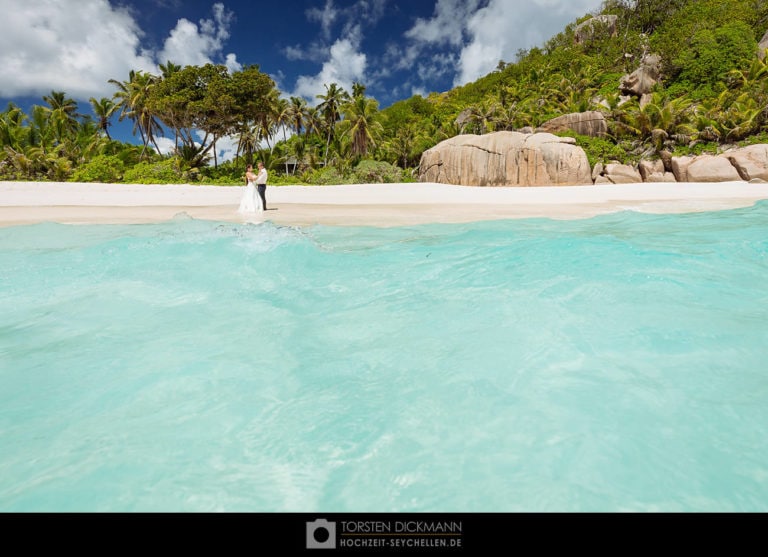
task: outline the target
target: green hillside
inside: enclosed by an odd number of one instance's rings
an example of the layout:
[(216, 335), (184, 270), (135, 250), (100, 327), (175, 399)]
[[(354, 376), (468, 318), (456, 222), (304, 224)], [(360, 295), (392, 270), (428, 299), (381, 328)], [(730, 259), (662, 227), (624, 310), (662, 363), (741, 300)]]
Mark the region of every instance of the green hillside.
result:
[[(382, 111), (385, 133), (392, 140), (414, 137), (409, 164), (415, 164), (424, 148), (459, 133), (478, 133), (536, 127), (553, 118), (568, 113), (600, 109), (609, 121), (609, 136), (604, 139), (577, 138), (593, 162), (612, 158), (627, 162), (646, 157), (663, 148), (676, 153), (714, 151), (723, 143), (768, 141), (768, 64), (758, 58), (758, 42), (768, 29), (768, 2), (757, 0), (607, 0), (600, 14), (617, 16), (615, 34), (599, 27), (590, 39), (578, 44), (573, 30), (591, 15), (574, 22), (540, 48), (519, 52), (516, 61), (501, 63), (496, 71), (478, 80), (447, 92), (430, 94), (426, 99), (415, 97), (395, 104)], [(636, 70), (645, 54), (657, 54), (661, 59), (661, 75), (648, 103), (641, 108), (639, 98), (622, 99), (619, 89), (621, 77)], [(456, 119), (464, 113), (460, 126)]]

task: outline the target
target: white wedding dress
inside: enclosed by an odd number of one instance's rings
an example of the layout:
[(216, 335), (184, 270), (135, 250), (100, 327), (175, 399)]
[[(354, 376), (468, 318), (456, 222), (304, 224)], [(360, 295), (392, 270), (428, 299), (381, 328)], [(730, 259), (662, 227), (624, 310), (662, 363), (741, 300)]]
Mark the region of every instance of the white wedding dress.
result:
[(245, 188), (238, 210), (239, 213), (261, 213), (263, 210), (260, 202), (257, 202), (257, 189), (254, 182), (249, 181)]

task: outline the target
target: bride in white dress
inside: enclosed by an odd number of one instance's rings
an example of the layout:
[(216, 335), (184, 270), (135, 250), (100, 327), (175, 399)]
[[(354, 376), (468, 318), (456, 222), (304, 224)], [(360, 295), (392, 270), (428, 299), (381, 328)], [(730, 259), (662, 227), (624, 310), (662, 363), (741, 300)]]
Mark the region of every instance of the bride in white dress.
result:
[(238, 209), (239, 213), (262, 213), (262, 204), (256, 201), (257, 195), (257, 189), (255, 184), (256, 176), (253, 172), (253, 165), (248, 165), (246, 173), (247, 184)]

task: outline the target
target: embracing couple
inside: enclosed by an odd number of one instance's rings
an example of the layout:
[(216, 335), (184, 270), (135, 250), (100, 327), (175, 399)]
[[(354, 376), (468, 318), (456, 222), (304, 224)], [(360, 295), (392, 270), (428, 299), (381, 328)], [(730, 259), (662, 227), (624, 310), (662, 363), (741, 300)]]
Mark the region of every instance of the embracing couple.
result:
[[(253, 166), (249, 164), (245, 175), (247, 183), (245, 191), (241, 200), (238, 212), (243, 213), (253, 213), (266, 211), (266, 198), (265, 193), (268, 174), (262, 162), (258, 162), (258, 173), (254, 175)], [(261, 201), (260, 205), (256, 200), (256, 194), (257, 190)]]

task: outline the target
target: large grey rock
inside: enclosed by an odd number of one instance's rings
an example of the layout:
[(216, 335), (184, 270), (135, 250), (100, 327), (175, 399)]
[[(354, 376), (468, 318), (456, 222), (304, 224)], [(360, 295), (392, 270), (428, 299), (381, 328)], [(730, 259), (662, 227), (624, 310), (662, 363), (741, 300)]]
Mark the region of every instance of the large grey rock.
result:
[(641, 161), (638, 166), (639, 171), (643, 181), (649, 183), (676, 182), (675, 175), (671, 172), (665, 170), (665, 164), (663, 160), (657, 160), (651, 160)]
[(641, 97), (650, 93), (660, 77), (661, 58), (656, 55), (646, 55), (642, 60), (639, 68), (630, 74), (623, 76), (620, 83), (620, 90), (623, 94)]
[(641, 183), (643, 181), (639, 172), (632, 166), (628, 165), (611, 163), (606, 165), (604, 171), (604, 175), (611, 183), (616, 184)]
[(664, 163), (660, 160), (643, 160), (638, 165), (638, 170), (643, 180), (644, 181), (648, 181), (649, 176), (656, 174), (664, 174)]
[(594, 182), (598, 177), (603, 175), (604, 169), (604, 164), (601, 162), (597, 162), (593, 168), (591, 176), (593, 181)]
[(687, 172), (687, 181), (692, 182), (712, 182), (739, 181), (741, 178), (735, 167), (731, 163), (728, 158), (723, 156), (703, 155), (694, 158), (688, 167)]
[(758, 45), (758, 56), (761, 61), (765, 59), (766, 51), (768, 48), (768, 31), (766, 31)]
[(671, 157), (671, 164), (672, 170), (677, 182), (688, 182), (688, 168), (695, 158), (688, 156), (683, 156), (681, 157)]
[(587, 20), (575, 27), (574, 32), (575, 43), (580, 44), (592, 40), (600, 34), (613, 37), (617, 35), (617, 25), (618, 15), (599, 15)]
[(419, 181), (424, 182), (433, 182), (473, 186), (526, 186), (583, 185), (592, 183), (591, 170), (585, 152), (576, 145), (574, 138), (563, 138), (547, 133), (525, 134), (504, 131), (483, 135), (461, 135), (444, 141), (423, 153), (419, 170)]
[(467, 108), (460, 113), (455, 120), (455, 124), (462, 130), (471, 120), (472, 114), (472, 108)]
[(673, 183), (677, 181), (674, 174), (671, 172), (665, 172), (660, 174), (656, 173), (649, 175), (645, 182), (650, 183)]
[(608, 130), (608, 126), (604, 114), (598, 111), (588, 111), (586, 112), (566, 114), (550, 120), (537, 129), (536, 132), (554, 133), (562, 131), (570, 130), (578, 134), (593, 137), (598, 137), (605, 136)]
[(748, 181), (757, 178), (764, 180), (768, 180), (768, 145), (764, 144), (759, 144), (732, 150), (720, 156), (727, 158), (737, 171), (741, 179)]

